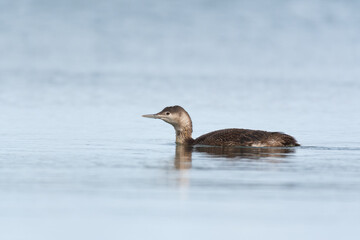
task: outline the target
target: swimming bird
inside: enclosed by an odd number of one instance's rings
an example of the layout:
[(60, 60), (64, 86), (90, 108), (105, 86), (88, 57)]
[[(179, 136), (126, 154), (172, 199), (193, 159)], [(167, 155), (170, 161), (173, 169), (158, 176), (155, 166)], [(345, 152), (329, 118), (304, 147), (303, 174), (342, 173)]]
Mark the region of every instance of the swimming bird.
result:
[(280, 132), (270, 132), (258, 130), (242, 129), (233, 128), (214, 131), (203, 135), (195, 139), (192, 138), (192, 121), (189, 114), (180, 106), (168, 106), (158, 113), (143, 115), (141, 116), (148, 118), (160, 119), (172, 125), (176, 132), (176, 144), (193, 145), (227, 146), (238, 146), (261, 147), (287, 147), (300, 146), (294, 137)]

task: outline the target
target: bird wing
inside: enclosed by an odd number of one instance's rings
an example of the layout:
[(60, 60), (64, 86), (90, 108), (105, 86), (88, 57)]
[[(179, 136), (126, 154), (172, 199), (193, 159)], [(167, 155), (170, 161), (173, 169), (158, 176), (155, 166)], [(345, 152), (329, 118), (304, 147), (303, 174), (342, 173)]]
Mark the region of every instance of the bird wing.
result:
[(270, 136), (273, 133), (264, 131), (257, 130), (241, 129), (222, 129), (205, 134), (199, 137), (194, 140), (194, 144), (203, 145), (226, 146), (251, 146), (256, 143), (259, 143)]

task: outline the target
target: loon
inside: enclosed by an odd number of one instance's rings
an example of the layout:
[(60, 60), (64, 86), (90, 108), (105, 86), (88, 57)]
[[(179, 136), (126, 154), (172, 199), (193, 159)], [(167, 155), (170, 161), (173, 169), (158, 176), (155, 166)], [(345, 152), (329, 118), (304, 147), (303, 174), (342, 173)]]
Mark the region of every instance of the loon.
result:
[(289, 147), (300, 146), (294, 137), (280, 132), (270, 132), (258, 130), (242, 129), (233, 128), (214, 131), (203, 135), (195, 139), (192, 138), (192, 122), (190, 116), (184, 108), (177, 106), (172, 106), (166, 107), (161, 111), (159, 113), (142, 115), (142, 117), (160, 119), (170, 124), (175, 128), (176, 134), (176, 143), (190, 146), (195, 145), (225, 146), (236, 146), (259, 147)]

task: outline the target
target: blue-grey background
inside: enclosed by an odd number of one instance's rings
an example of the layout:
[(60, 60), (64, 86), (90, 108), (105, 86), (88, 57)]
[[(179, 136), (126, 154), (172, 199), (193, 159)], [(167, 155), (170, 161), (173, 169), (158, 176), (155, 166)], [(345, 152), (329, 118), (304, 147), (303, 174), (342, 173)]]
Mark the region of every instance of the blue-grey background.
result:
[[(310, 0), (201, 1), (197, 0), (168, 1), (22, 0), (0, 0), (0, 235), (2, 239), (217, 239), (358, 239), (360, 219), (360, 27), (360, 1)], [(194, 137), (213, 130), (231, 127), (283, 131), (296, 137), (302, 146), (293, 152), (269, 156), (238, 156), (234, 158), (193, 151), (191, 166), (185, 169), (177, 169), (175, 158), (174, 130), (164, 122), (140, 118), (142, 114), (159, 112), (163, 107), (176, 104), (183, 106), (193, 118)]]

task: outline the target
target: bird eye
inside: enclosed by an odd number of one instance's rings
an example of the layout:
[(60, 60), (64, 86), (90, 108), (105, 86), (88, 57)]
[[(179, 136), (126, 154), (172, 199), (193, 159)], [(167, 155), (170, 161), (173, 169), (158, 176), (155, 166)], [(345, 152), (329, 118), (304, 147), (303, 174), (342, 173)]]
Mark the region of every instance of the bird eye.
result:
[(169, 115), (170, 115), (170, 112), (167, 112), (164, 114)]

